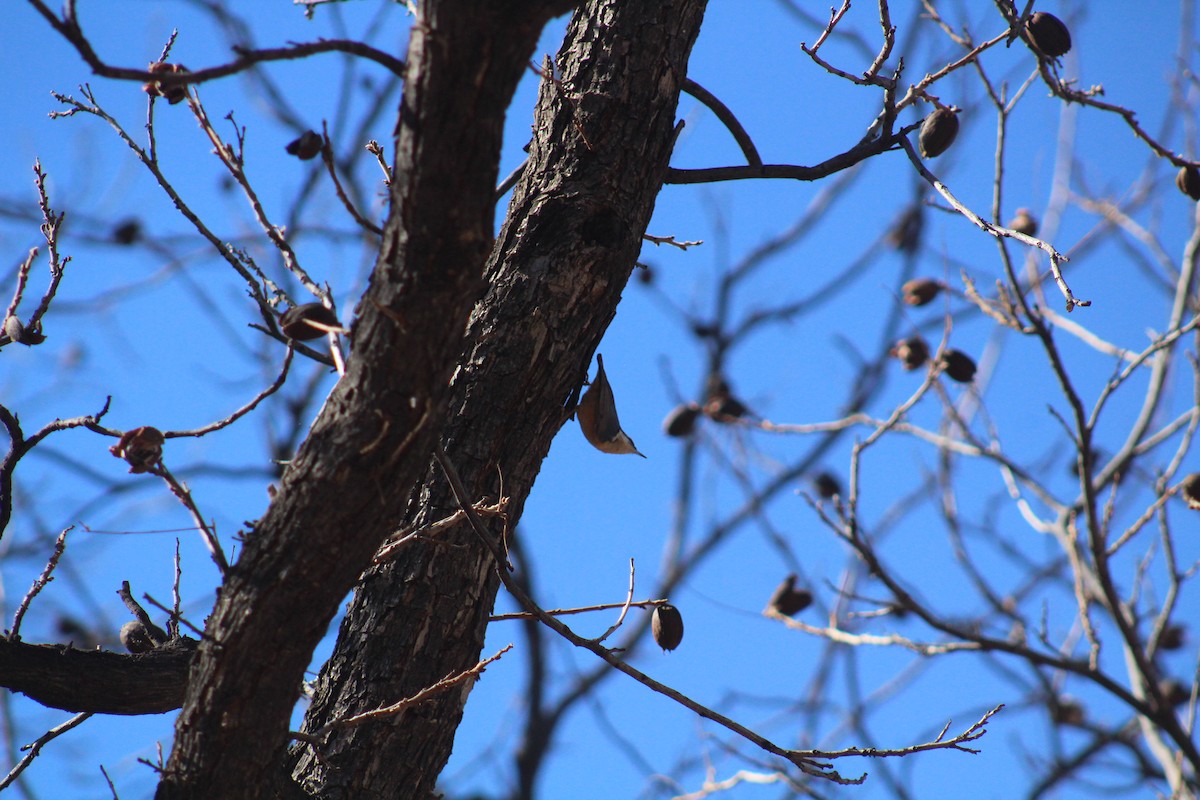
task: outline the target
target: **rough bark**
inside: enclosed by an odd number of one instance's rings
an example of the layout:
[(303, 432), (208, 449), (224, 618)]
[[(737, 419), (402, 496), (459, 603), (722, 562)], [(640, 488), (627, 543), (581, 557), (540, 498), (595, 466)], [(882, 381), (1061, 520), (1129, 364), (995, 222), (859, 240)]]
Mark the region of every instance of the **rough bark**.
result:
[(261, 798), (291, 790), (273, 783), (285, 759), (290, 715), (298, 698), (304, 669), (336, 610), (385, 536), (397, 526), (409, 489), (421, 480), (444, 415), (449, 379), (457, 361), (468, 312), (482, 289), (481, 273), (492, 244), (494, 190), (505, 111), (551, 8), (551, 3), (431, 0), (420, 5), (409, 43), (406, 89), (399, 112), (392, 204), (379, 259), (359, 308), (346, 375), (340, 380), (281, 481), (275, 500), (246, 540), (244, 552), (222, 587), (191, 674), (186, 702), (177, 722), (175, 745), (157, 793), (158, 798)]
[[(669, 162), (679, 90), (703, 14), (704, 0), (640, 2), (593, 0), (573, 18), (556, 67), (562, 83), (543, 81), (527, 169), (514, 195), (487, 271), (488, 293), (473, 311), (440, 440), (473, 500), (509, 496), (508, 520), (490, 523), (492, 536), (510, 535), (553, 437), (565, 420), (565, 405), (584, 379), (592, 355), (612, 317), (637, 255)], [(496, 565), (468, 527), (460, 526), (429, 541), (414, 541), (391, 562), (368, 571), (359, 584), (340, 631), (335, 652), (323, 670), (303, 729), (311, 733), (344, 716), (396, 702), (477, 663), (497, 588)], [(323, 743), (319, 760), (309, 745), (298, 746), (295, 776), (307, 790), (322, 798), (428, 797), (449, 754), (471, 682), (409, 708), (399, 717), (337, 730)], [(440, 519), (457, 508), (438, 467), (430, 464), (424, 484), (408, 498), (407, 521), (420, 524)]]
[(44, 705), (69, 711), (125, 715), (158, 714), (179, 708), (184, 696), (189, 667), (196, 650), (196, 640), (184, 638), (142, 654), (125, 654), (96, 650), (81, 650), (62, 645), (32, 645), (0, 638), (0, 671), (6, 688), (23, 694)]

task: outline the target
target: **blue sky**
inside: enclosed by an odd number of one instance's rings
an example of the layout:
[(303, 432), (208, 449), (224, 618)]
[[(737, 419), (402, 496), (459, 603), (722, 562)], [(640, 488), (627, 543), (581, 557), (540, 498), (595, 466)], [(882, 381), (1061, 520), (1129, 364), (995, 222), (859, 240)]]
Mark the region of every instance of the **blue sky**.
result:
[[(172, 238), (190, 230), (108, 128), (95, 118), (49, 119), (52, 90), (77, 96), (88, 69), (26, 4), (12, 4), (0, 40), (2, 201), (35, 209), (31, 165), (40, 157), (55, 207), (69, 210), (62, 250), (74, 256), (41, 347), (4, 349), (3, 401), (28, 427), (96, 410), (112, 394), (111, 427), (189, 428), (225, 416), (272, 378), (256, 356), (270, 347), (246, 325), (254, 316), (235, 277), (200, 246)], [(656, 290), (632, 282), (601, 348), (625, 426), (647, 460), (600, 455), (570, 424), (556, 438), (520, 527), (534, 558), (543, 608), (622, 600), (630, 558), (637, 564), (639, 598), (660, 578), (681, 467), (681, 444), (660, 434), (660, 421), (681, 397), (696, 398), (704, 376), (703, 352), (663, 298), (703, 319), (711, 314), (712, 290), (721, 273), (821, 199), (829, 183), (767, 182), (665, 187), (649, 233), (706, 242), (685, 252), (647, 244), (642, 259), (656, 268)], [(768, 594), (793, 566), (758, 525), (745, 525), (712, 554), (671, 599), (684, 613), (688, 632), (678, 652), (638, 651), (635, 666), (790, 745), (809, 720), (792, 706), (825, 656), (825, 644), (760, 616)], [(879, 107), (875, 90), (851, 86), (813, 66), (798, 45), (817, 38), (771, 2), (712, 2), (689, 74), (734, 109), (768, 163), (814, 164), (856, 142)], [(732, 353), (728, 366), (736, 390), (755, 410), (776, 423), (808, 423), (836, 419), (861, 356), (875, 353), (906, 264), (899, 253), (882, 247), (843, 291), (814, 312), (760, 332)], [(1025, 205), (1044, 216), (1066, 146), (1077, 147), (1070, 187), (1127, 203), (1144, 184), (1157, 188), (1133, 215), (1178, 264), (1196, 212), (1171, 186), (1174, 170), (1153, 161), (1118, 117), (1060, 105), (1036, 82), (1012, 116), (1003, 213)], [(711, 756), (721, 779), (743, 764), (724, 755), (720, 731), (619, 675), (606, 681), (594, 707), (574, 710), (540, 784), (544, 797), (660, 797), (647, 771), (685, 775), (695, 790), (704, 767), (682, 763)], [(19, 472), (18, 519), (5, 535), (4, 596), (12, 608), (41, 564), (12, 556), (35, 537), (76, 522), (96, 530), (138, 531), (187, 527), (184, 510), (151, 478), (127, 476), (99, 437), (79, 431), (57, 435), (47, 444), (129, 490), (114, 496), (50, 458), (31, 458)], [(1179, 21), (1175, 11), (1131, 14), (1115, 2), (1046, 5), (1070, 22), (1076, 43), (1063, 68), (1083, 86), (1103, 83), (1107, 101), (1136, 108), (1141, 123), (1177, 151), (1194, 152), (1195, 124), (1168, 110)], [(758, 272), (735, 297), (735, 317), (813, 291), (861, 256), (915, 196), (915, 173), (899, 151), (868, 162), (808, 237)], [(986, 366), (986, 411), (1005, 446), (1069, 498), (1063, 431), (1048, 408), (1065, 411), (1037, 345), (974, 314), (955, 325), (951, 341)], [(912, 679), (905, 693), (873, 704), (868, 725), (876, 746), (902, 747), (932, 737), (950, 718), (959, 731), (993, 705), (1020, 699), (992, 666), (946, 659), (927, 663), (907, 678), (915, 659), (901, 651), (863, 648), (836, 661), (835, 688), (850, 657), (868, 688)], [(27, 641), (55, 640), (55, 614), (105, 620), (112, 632), (126, 619), (114, 592), (124, 578), (160, 599), (170, 598), (172, 534), (109, 536), (76, 530), (67, 564), (86, 579), (56, 582), (39, 600), (24, 627)], [(1076, 294), (1094, 302), (1070, 318), (1135, 350), (1164, 322), (1168, 298), (1143, 279), (1128, 247), (1089, 247), (1097, 214), (1070, 203), (1052, 234), (1061, 252), (1081, 251), (1066, 273)], [(95, 719), (50, 745), (27, 775), (41, 797), (102, 797), (97, 763), (104, 763), (125, 799), (151, 796), (154, 776), (134, 759), (153, 756), (155, 739), (169, 744), (172, 718)], [(456, 795), (511, 781), (507, 752), (524, 676), (521, 631), (504, 622), (492, 625), (484, 653), (517, 644), (475, 687), (444, 781)], [(102, 57), (129, 67), (153, 61), (173, 27), (180, 30), (174, 58), (195, 68), (225, 61), (224, 38), (187, 3), (113, 1), (81, 4), (82, 21)], [(1048, 728), (1044, 713), (1011, 708), (993, 721), (979, 755), (932, 752), (890, 766), (912, 778), (916, 796), (1006, 797)], [(272, 258), (240, 196), (222, 189), (219, 166), (186, 110), (158, 107), (161, 161), (178, 188), (220, 232), (265, 260)], [(269, 212), (277, 221), (312, 169), (283, 154), (295, 131), (265, 112), (240, 78), (204, 84), (201, 97), (214, 120), (233, 109), (246, 131), (248, 168)], [(907, 514), (880, 546), (890, 564), (929, 600), (967, 616), (980, 609), (968, 598), (937, 515), (926, 506)], [(961, 200), (983, 215), (990, 209), (996, 125), (966, 70), (937, 87), (942, 100), (965, 105), (960, 139), (931, 166)], [(765, 510), (827, 608), (847, 566), (846, 551), (798, 494), (788, 493)], [(331, 55), (267, 68), (306, 126), (328, 119), (337, 139), (370, 102), (368, 88), (339, 105), (340, 57)], [(916, 271), (958, 284), (963, 267), (987, 290), (1000, 273), (993, 243), (961, 218), (931, 209)], [(909, 438), (895, 436), (864, 460), (863, 520), (875, 526), (937, 466), (937, 452)], [(963, 464), (955, 502), (971, 524), (991, 519), (1033, 556), (1053, 550), (1053, 542), (1025, 527), (993, 465)], [(258, 46), (361, 33), (381, 8), (374, 2), (342, 3), (344, 34), (321, 9), (311, 24), (289, 3), (272, 3), (255, 12)], [(240, 428), (169, 445), (170, 466), (216, 462), (231, 471), (263, 469), (267, 419)], [(266, 507), (265, 480), (194, 473), (188, 481), (225, 540)], [(707, 427), (703, 428), (758, 485), (805, 451), (806, 439)], [(297, 244), (305, 268), (333, 287), (345, 320), (362, 285), (364, 248), (343, 238), (339, 247), (305, 236)], [(714, 117), (686, 97), (678, 113), (687, 122), (671, 163), (685, 168), (740, 163), (736, 146)], [(692, 540), (743, 502), (743, 492), (713, 460), (702, 460), (693, 505)], [(197, 536), (182, 533), (186, 606), (198, 622), (208, 610), (215, 573)], [(91, 80), (97, 98), (134, 136), (142, 136), (146, 101), (136, 84)], [(1067, 338), (1062, 347), (1089, 404), (1113, 373), (1113, 360)], [(104, 243), (114, 221), (132, 217), (171, 244), (172, 261)], [(528, 135), (536, 78), (530, 72), (513, 104), (501, 175), (516, 167)], [(1140, 403), (1140, 383), (1117, 392), (1097, 431), (1102, 446), (1115, 450)], [(984, 66), (1012, 91), (1034, 68), (1021, 44), (989, 53)], [(325, 182), (318, 182), (301, 227), (352, 229)], [(8, 271), (38, 240), (36, 225), (4, 215), (0, 231)], [(12, 697), (17, 741), (27, 741), (66, 716)], [(907, 81), (957, 52), (945, 38), (930, 37), (912, 54)], [(882, 417), (921, 383), (893, 367), (872, 413)], [(839, 728), (835, 697), (812, 745), (844, 748), (863, 739)], [(557, 643), (550, 664), (560, 678), (594, 668), (593, 656)], [(889, 796), (879, 763), (845, 760), (838, 769), (873, 774), (855, 797)], [(376, 47), (402, 49), (407, 21), (398, 7), (379, 24)], [(906, 326), (931, 325), (934, 340), (944, 311), (965, 307), (960, 299), (905, 313)], [(1000, 32), (991, 4), (979, 3), (967, 17), (979, 40)], [(853, 440), (845, 437), (824, 457), (822, 466), (844, 476)], [(863, 2), (846, 19), (876, 44), (874, 8)], [(824, 56), (861, 72), (861, 53), (833, 39)], [(941, 410), (930, 396), (910, 414), (912, 421), (936, 430)], [(356, 174), (368, 197), (380, 198), (377, 166), (364, 160)], [(1182, 372), (1169, 385), (1175, 413), (1188, 406), (1190, 383)], [(390, 149), (391, 115), (383, 112), (364, 133)], [(576, 621), (580, 633), (600, 634), (613, 616)], [(897, 2), (894, 17), (904, 44), (913, 12)], [(1200, 615), (1196, 593), (1184, 592), (1182, 619)], [(742, 786), (726, 794), (737, 799), (782, 791)], [(550, 26), (540, 51), (554, 53), (562, 22)], [(233, 322), (216, 324), (197, 287)], [(1194, 532), (1197, 523), (1172, 510), (1178, 533)], [(1180, 546), (1183, 564), (1198, 557), (1194, 537)], [(1194, 645), (1172, 661), (1182, 669), (1194, 661)], [(1070, 620), (1069, 597), (1049, 606)], [(30, 293), (44, 286), (44, 271), (35, 270)], [(1050, 288), (1047, 303), (1061, 313), (1062, 302)], [(43, 514), (22, 516), (34, 498)], [(1137, 515), (1133, 496), (1118, 513)], [(987, 541), (969, 545), (992, 559)], [(997, 559), (997, 581), (1011, 578)]]

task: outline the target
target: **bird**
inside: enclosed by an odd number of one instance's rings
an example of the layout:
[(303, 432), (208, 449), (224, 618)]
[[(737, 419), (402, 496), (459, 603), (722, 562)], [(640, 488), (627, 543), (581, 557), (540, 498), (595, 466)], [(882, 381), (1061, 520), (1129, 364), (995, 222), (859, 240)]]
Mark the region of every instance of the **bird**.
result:
[(614, 454), (635, 454), (645, 458), (645, 455), (638, 451), (632, 440), (620, 427), (613, 393), (605, 373), (602, 356), (597, 354), (597, 372), (595, 378), (580, 400), (576, 409), (576, 413), (580, 427), (587, 441), (602, 452)]

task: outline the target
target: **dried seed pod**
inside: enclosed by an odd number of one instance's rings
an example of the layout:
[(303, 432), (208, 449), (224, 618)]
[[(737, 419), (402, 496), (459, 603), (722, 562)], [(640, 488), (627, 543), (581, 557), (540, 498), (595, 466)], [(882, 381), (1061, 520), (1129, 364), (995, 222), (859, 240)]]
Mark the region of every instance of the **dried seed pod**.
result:
[(1158, 646), (1160, 650), (1172, 651), (1180, 649), (1186, 641), (1186, 628), (1180, 624), (1174, 624), (1164, 628), (1158, 640)]
[(694, 432), (696, 421), (702, 409), (694, 403), (680, 404), (670, 412), (663, 422), (663, 430), (669, 436), (678, 438), (687, 437)]
[(131, 465), (130, 473), (146, 473), (160, 462), (165, 438), (161, 431), (151, 426), (143, 426), (125, 432), (116, 444), (109, 448), (111, 454), (124, 460)]
[(1085, 716), (1084, 708), (1078, 701), (1065, 696), (1060, 699), (1056, 698), (1051, 700), (1050, 708), (1051, 718), (1056, 724), (1078, 726), (1083, 723)]
[(668, 603), (656, 606), (652, 616), (652, 632), (654, 640), (664, 651), (671, 651), (678, 647), (683, 637), (684, 627), (681, 614), (675, 606)]
[(967, 355), (957, 350), (947, 350), (942, 357), (942, 363), (945, 373), (952, 379), (960, 383), (970, 383), (973, 379), (977, 369), (975, 362)]
[(734, 396), (728, 383), (721, 375), (710, 375), (706, 383), (706, 399), (702, 411), (708, 416), (718, 422), (727, 422), (747, 416), (751, 413), (748, 407), (740, 400)]
[(1026, 21), (1026, 29), (1030, 39), (1038, 51), (1048, 58), (1057, 58), (1067, 53), (1071, 48), (1071, 39), (1068, 29), (1061, 20), (1049, 13), (1040, 11), (1035, 13)]
[(957, 135), (959, 128), (959, 123), (956, 113), (947, 108), (938, 108), (926, 117), (920, 129), (918, 142), (921, 155), (925, 158), (933, 158), (943, 153), (953, 142)]
[(45, 341), (46, 337), (40, 331), (40, 321), (34, 326), (26, 327), (16, 315), (4, 319), (3, 332), (12, 341), (28, 346), (39, 344)]
[(310, 160), (320, 153), (324, 145), (323, 136), (311, 130), (306, 130), (296, 139), (286, 145), (286, 152), (302, 160)]
[(1191, 697), (1191, 692), (1189, 687), (1174, 678), (1167, 678), (1159, 681), (1158, 686), (1159, 691), (1167, 703), (1169, 707), (1176, 707), (1189, 702)]
[(635, 266), (634, 274), (639, 283), (643, 285), (653, 285), (656, 275), (654, 268), (651, 265), (638, 262)]
[(917, 278), (905, 282), (901, 288), (903, 300), (906, 304), (919, 307), (928, 304), (937, 297), (943, 287), (942, 283), (932, 278)]
[(1200, 510), (1200, 473), (1194, 473), (1187, 476), (1184, 480), (1180, 488), (1181, 496), (1190, 508), (1194, 510)]
[(285, 336), (298, 340), (310, 340), (319, 338), (332, 330), (341, 331), (336, 315), (332, 310), (317, 302), (313, 302), (292, 307), (282, 314), (279, 320), (281, 330)]
[(1031, 236), (1035, 236), (1038, 230), (1038, 221), (1031, 214), (1030, 210), (1026, 208), (1018, 208), (1013, 219), (1009, 221), (1007, 227), (1017, 232)]
[(1178, 189), (1193, 200), (1200, 200), (1200, 169), (1191, 165), (1189, 165), (1181, 168), (1176, 178), (1176, 185)]
[(154, 649), (155, 645), (146, 628), (141, 622), (135, 620), (126, 623), (120, 628), (119, 637), (122, 645), (131, 653), (143, 653)]
[(791, 617), (808, 607), (813, 602), (813, 596), (809, 590), (795, 588), (796, 575), (790, 574), (785, 579), (774, 591), (768, 603), (768, 608), (782, 615)]
[(928, 346), (920, 336), (914, 336), (900, 341), (889, 350), (890, 355), (900, 360), (904, 369), (910, 371), (919, 368), (927, 362), (930, 354)]
[[(143, 91), (152, 97), (163, 97), (172, 105), (177, 104), (185, 99), (187, 95), (187, 85), (182, 83), (165, 83), (155, 80), (143, 84)], [(148, 72), (155, 73), (177, 74), (188, 72), (187, 68), (182, 65), (159, 61), (149, 64)]]
[(825, 471), (818, 474), (813, 478), (812, 483), (815, 490), (820, 497), (824, 499), (831, 499), (842, 494), (842, 489), (839, 481), (832, 473)]
[(142, 229), (140, 221), (135, 218), (130, 218), (116, 225), (113, 229), (111, 235), (112, 242), (119, 245), (131, 245), (141, 239), (142, 235)]
[(923, 207), (919, 204), (914, 204), (905, 210), (893, 225), (886, 238), (888, 244), (905, 253), (912, 253), (917, 251), (919, 247), (923, 225)]

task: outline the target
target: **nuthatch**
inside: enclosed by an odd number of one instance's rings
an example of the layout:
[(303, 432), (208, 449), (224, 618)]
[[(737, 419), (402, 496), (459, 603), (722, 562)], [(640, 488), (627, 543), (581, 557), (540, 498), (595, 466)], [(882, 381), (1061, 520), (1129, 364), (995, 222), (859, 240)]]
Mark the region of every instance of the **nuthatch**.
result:
[(620, 427), (613, 393), (605, 373), (601, 354), (597, 354), (598, 367), (596, 377), (580, 400), (576, 409), (576, 414), (582, 431), (588, 442), (603, 452), (615, 454), (636, 454), (645, 458), (646, 456), (638, 451), (632, 440)]

